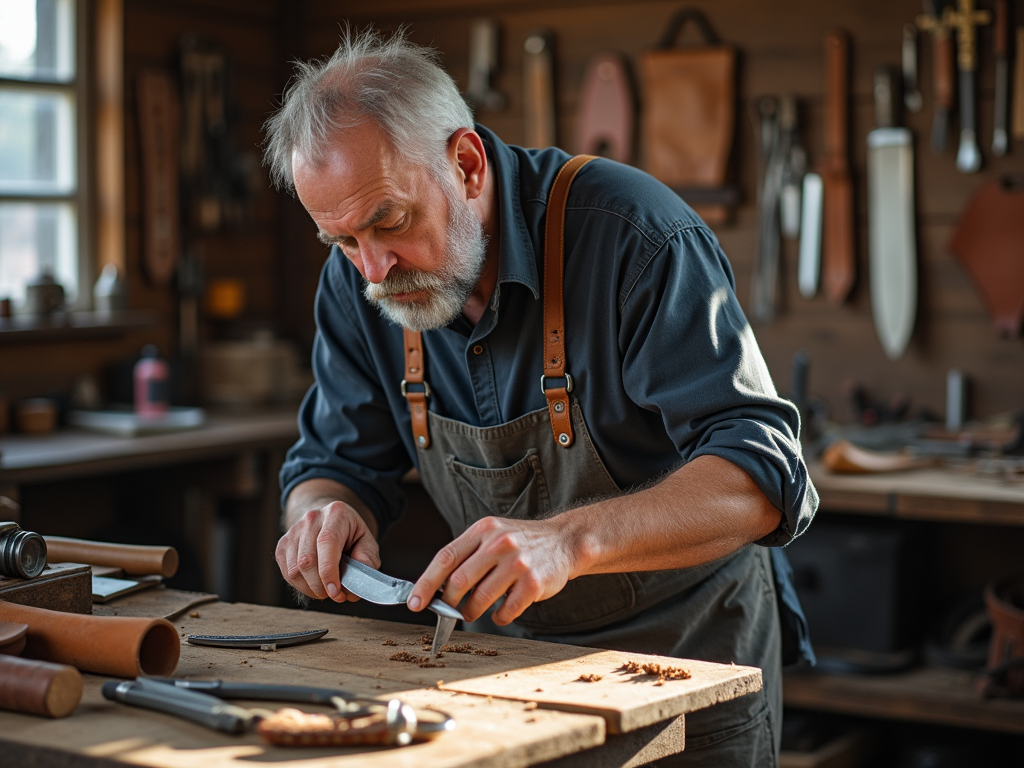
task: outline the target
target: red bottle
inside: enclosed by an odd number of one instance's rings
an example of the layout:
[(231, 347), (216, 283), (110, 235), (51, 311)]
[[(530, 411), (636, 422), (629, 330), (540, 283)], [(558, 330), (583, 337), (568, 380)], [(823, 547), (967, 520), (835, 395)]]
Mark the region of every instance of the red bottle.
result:
[(158, 356), (158, 348), (154, 345), (145, 345), (142, 350), (142, 356), (134, 366), (134, 401), (136, 415), (143, 417), (158, 417), (166, 414), (169, 407), (169, 381), (170, 369), (168, 363)]

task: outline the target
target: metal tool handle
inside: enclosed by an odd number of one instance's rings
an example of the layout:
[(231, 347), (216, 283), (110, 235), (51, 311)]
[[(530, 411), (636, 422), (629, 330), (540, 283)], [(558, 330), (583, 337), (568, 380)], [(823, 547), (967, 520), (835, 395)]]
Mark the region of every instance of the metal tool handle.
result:
[(921, 111), (923, 104), (923, 99), (919, 89), (918, 80), (918, 55), (917, 50), (918, 32), (915, 24), (906, 24), (903, 31), (902, 52), (902, 69), (904, 100), (907, 110), (913, 113)]
[(228, 733), (242, 733), (250, 727), (254, 718), (247, 710), (227, 704), (214, 697), (199, 693), (178, 689), (158, 683), (151, 683), (158, 688), (148, 687), (141, 681), (107, 681), (102, 688), (103, 697), (109, 700), (162, 712), (180, 717), (216, 730)]
[(145, 680), (176, 687), (176, 689), (207, 694), (221, 698), (234, 698), (250, 700), (261, 700), (332, 705), (337, 697), (348, 701), (356, 695), (345, 690), (302, 686), (235, 682), (218, 680), (187, 680), (171, 678), (150, 677)]

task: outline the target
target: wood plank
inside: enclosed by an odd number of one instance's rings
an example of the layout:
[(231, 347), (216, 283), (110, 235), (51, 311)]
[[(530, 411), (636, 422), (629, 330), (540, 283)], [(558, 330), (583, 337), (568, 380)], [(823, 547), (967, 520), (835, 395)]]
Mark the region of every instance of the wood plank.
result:
[(786, 673), (784, 677), (784, 700), (785, 706), (871, 717), (879, 717), (1014, 733), (1024, 733), (1024, 701), (1005, 699), (982, 699), (976, 694), (971, 673), (927, 667), (921, 667), (902, 674), (866, 676), (850, 675), (844, 676), (813, 673)]
[[(297, 620), (331, 630), (322, 642), (285, 649), (290, 664), (344, 674), (374, 670), (380, 679), (417, 686), (436, 686), (445, 690), (533, 702), (543, 707), (603, 716), (611, 733), (630, 731), (761, 689), (761, 673), (755, 668), (668, 658), (461, 632), (454, 633), (450, 645), (470, 644), (472, 651), (483, 650), (496, 655), (448, 652), (425, 667), (392, 658), (400, 652), (422, 658), (430, 654), (423, 650), (423, 625), (396, 624), (325, 613), (301, 614), (291, 610), (243, 604), (218, 604), (201, 609), (199, 618), (184, 616), (176, 623), (183, 634), (249, 634), (295, 630)], [(686, 667), (694, 676), (689, 680), (671, 680), (658, 687), (654, 678), (615, 671), (628, 660)], [(275, 665), (280, 654), (250, 654), (250, 663)], [(579, 681), (581, 674), (599, 675), (602, 679), (592, 683)], [(211, 655), (237, 652), (209, 649)]]

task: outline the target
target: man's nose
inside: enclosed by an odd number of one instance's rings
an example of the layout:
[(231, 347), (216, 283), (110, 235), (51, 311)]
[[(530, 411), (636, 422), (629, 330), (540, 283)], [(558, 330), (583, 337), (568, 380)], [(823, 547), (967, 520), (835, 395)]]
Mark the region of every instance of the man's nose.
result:
[(368, 282), (377, 284), (383, 281), (392, 267), (397, 261), (396, 255), (386, 247), (370, 242), (361, 249), (361, 254), (363, 269), (363, 275)]

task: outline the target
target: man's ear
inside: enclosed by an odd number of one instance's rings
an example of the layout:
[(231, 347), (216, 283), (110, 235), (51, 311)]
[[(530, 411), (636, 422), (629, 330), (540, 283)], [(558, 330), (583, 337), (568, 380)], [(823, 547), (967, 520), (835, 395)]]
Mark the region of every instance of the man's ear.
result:
[(487, 176), (488, 168), (486, 152), (479, 134), (470, 129), (462, 128), (453, 134), (449, 142), (449, 154), (455, 162), (461, 182), (464, 187), (467, 200), (475, 199), (483, 193)]

